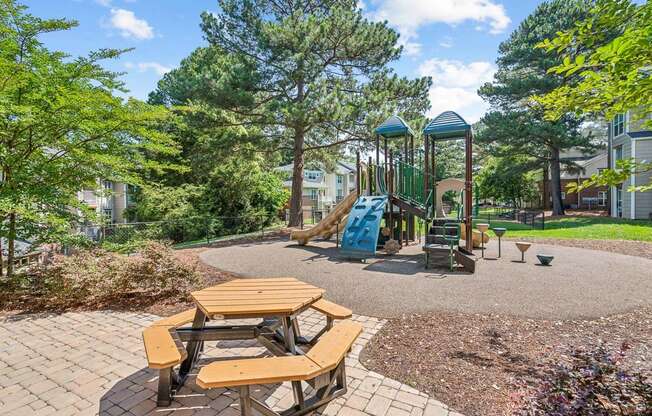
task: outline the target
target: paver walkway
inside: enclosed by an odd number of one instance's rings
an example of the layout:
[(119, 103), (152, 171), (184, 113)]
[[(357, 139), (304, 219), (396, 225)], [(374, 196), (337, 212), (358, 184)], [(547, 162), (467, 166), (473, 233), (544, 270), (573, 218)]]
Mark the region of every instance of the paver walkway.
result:
[[(156, 408), (157, 371), (147, 369), (141, 334), (142, 329), (158, 318), (152, 315), (116, 312), (86, 312), (76, 313), (8, 316), (0, 319), (0, 414), (21, 416), (34, 415), (142, 415), (149, 414), (178, 416), (183, 415), (239, 416), (239, 403), (237, 391), (228, 389), (204, 390), (196, 386), (193, 374), (169, 408)], [(346, 395), (331, 402), (323, 413), (327, 415), (358, 416), (366, 415), (381, 416), (459, 416), (444, 405), (411, 387), (368, 370), (361, 365), (357, 357), (364, 345), (385, 323), (381, 319), (355, 315), (353, 319), (363, 324), (364, 331), (356, 342), (346, 362), (349, 389)], [(207, 342), (202, 358), (203, 362), (223, 357), (244, 356), (250, 357), (267, 353), (255, 340), (245, 341), (221, 341), (217, 349), (214, 342)], [(286, 408), (292, 403), (292, 391), (289, 383), (270, 386), (255, 386), (251, 393), (257, 398), (278, 409)], [(323, 325), (324, 319), (317, 312), (306, 312), (299, 317), (303, 334), (312, 335)]]

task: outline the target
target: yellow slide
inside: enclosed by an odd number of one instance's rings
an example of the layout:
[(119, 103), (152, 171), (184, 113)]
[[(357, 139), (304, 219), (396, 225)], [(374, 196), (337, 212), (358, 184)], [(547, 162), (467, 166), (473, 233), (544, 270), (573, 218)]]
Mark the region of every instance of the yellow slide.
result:
[(329, 238), (336, 232), (338, 221), (340, 224), (340, 232), (343, 232), (350, 211), (358, 198), (357, 192), (353, 191), (346, 196), (341, 202), (337, 204), (331, 212), (315, 226), (309, 229), (292, 231), (291, 236), (291, 240), (297, 240), (299, 245), (305, 245), (309, 240), (318, 236)]

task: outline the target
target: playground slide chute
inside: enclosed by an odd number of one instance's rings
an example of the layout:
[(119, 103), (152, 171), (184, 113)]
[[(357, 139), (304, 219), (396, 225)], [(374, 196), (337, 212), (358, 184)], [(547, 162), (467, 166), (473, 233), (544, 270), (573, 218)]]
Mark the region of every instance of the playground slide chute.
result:
[(341, 244), (341, 253), (350, 257), (363, 258), (375, 255), (379, 236), (380, 226), (382, 220), (385, 207), (388, 201), (387, 195), (379, 195), (377, 196), (362, 196), (357, 199), (348, 217)]
[(315, 226), (306, 230), (296, 230), (291, 232), (291, 239), (298, 241), (299, 245), (304, 245), (310, 240), (316, 237), (320, 236), (328, 238), (334, 233), (335, 233), (338, 222), (342, 222), (339, 229), (342, 229), (348, 215), (357, 198), (357, 192), (353, 191), (346, 196), (341, 202), (337, 204), (331, 212)]

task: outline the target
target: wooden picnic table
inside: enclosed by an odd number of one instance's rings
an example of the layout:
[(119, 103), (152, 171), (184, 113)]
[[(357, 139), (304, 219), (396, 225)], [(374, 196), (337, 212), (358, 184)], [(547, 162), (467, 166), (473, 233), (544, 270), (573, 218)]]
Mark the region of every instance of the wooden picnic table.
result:
[[(297, 316), (323, 297), (324, 290), (293, 278), (278, 278), (237, 279), (191, 293), (196, 308), (191, 328), (176, 329), (183, 339), (188, 341), (186, 346), (187, 356), (180, 366), (177, 383), (182, 384), (195, 364), (202, 349), (204, 341), (232, 339), (256, 339), (271, 352), (276, 355), (295, 355), (303, 352), (295, 347), (298, 342), (308, 342), (300, 336)], [(206, 326), (208, 320), (225, 320), (246, 318), (259, 318), (263, 320), (260, 324), (246, 325)], [(293, 386), (295, 390), (301, 386)]]

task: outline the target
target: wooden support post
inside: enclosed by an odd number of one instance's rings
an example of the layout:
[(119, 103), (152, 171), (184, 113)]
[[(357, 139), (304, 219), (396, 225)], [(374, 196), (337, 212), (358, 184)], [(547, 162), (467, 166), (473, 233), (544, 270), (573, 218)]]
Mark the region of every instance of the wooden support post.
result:
[(359, 197), (361, 193), (361, 174), (360, 157), (360, 153), (358, 150), (356, 153), (356, 192)]
[(400, 247), (403, 247), (404, 243), (403, 220), (403, 209), (399, 207), (399, 243)]
[(391, 150), (389, 153), (389, 163), (388, 176), (388, 180), (387, 185), (388, 183), (389, 201), (389, 226), (391, 234), (389, 238), (394, 239), (393, 208), (392, 198), (394, 190), (394, 182), (393, 177), (394, 179), (393, 154)]
[(388, 165), (388, 142), (387, 137), (383, 136), (384, 140), (384, 167), (385, 183), (388, 188), (389, 186)]
[(424, 138), (424, 195), (427, 197), (429, 190), (429, 142), (427, 134)]
[(465, 148), (466, 152), (465, 161), (465, 204), (465, 213), (466, 241), (466, 250), (471, 253), (473, 248), (472, 237), (472, 218), (471, 214), (472, 202), (472, 182), (473, 178), (472, 167), (472, 134), (470, 130), (466, 133), (465, 140)]
[(373, 157), (369, 156), (368, 161), (368, 183), (369, 181), (367, 188), (368, 194), (370, 197), (373, 193), (373, 189), (371, 189), (375, 186), (375, 182), (373, 172), (372, 158)]
[(376, 134), (375, 138), (376, 156), (376, 166), (379, 166), (380, 164), (380, 155), (379, 157), (380, 149), (380, 141), (379, 143), (380, 138), (379, 135)]

